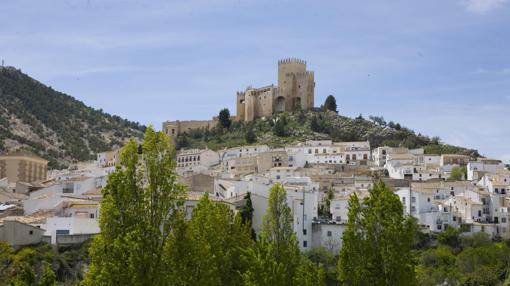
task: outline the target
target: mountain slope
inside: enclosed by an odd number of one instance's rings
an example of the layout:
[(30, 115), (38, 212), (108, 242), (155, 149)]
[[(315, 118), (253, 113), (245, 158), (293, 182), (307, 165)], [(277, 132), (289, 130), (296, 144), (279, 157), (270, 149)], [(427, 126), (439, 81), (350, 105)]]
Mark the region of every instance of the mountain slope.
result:
[(50, 87), (44, 85), (18, 70), (11, 67), (0, 67), (0, 151), (11, 151), (19, 148), (29, 150), (50, 161), (50, 167), (62, 167), (76, 161), (82, 161), (92, 159), (94, 153), (108, 150), (132, 137), (141, 138), (144, 127), (140, 125), (86, 106), (86, 105), (70, 96), (54, 90)]
[[(300, 112), (293, 114), (285, 113), (274, 115), (270, 118), (258, 119), (251, 123), (233, 122), (229, 130), (217, 127), (212, 130), (193, 130), (188, 134), (179, 135), (176, 139), (177, 147), (198, 148), (207, 147), (214, 150), (248, 144), (266, 144), (276, 147), (280, 147), (285, 145), (308, 140), (318, 140), (331, 139), (335, 141), (369, 141), (373, 148), (383, 146), (417, 148), (424, 147), (425, 153), (434, 154), (462, 154), (476, 157), (480, 156), (477, 150), (470, 149), (441, 143), (438, 137), (430, 138), (393, 122), (387, 123), (382, 120), (368, 120), (360, 116), (356, 118), (351, 118), (329, 111), (323, 111), (318, 108), (312, 111)], [(255, 135), (255, 142), (247, 142), (246, 134), (250, 128)], [(282, 128), (277, 127), (280, 120)]]

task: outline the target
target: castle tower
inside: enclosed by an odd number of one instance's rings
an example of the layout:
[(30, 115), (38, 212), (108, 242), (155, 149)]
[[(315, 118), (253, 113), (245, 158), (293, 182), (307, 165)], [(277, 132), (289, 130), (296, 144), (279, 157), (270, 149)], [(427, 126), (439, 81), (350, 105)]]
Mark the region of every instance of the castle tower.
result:
[(306, 70), (306, 61), (294, 58), (291, 58), (278, 61), (278, 77), (279, 97), (275, 99), (275, 111), (285, 111), (290, 112), (301, 109), (306, 110), (313, 108), (314, 100), (314, 73)]

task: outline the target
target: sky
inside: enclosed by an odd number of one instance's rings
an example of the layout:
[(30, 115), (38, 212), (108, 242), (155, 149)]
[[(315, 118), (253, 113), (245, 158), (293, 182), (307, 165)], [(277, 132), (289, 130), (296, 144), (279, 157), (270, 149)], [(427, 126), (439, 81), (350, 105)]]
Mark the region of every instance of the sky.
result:
[(295, 56), (307, 61), (308, 69), (315, 71), (315, 103), (319, 106), (330, 93), (336, 97), (340, 113), (352, 117), (359, 115), (378, 115), (430, 136), (438, 136), (446, 143), (478, 149), (482, 155), (510, 161), (510, 0), (328, 0), (255, 0), (182, 0), (178, 1), (92, 0), (0, 0), (0, 59), (59, 91), (69, 94), (95, 108), (158, 128), (165, 120), (209, 119), (225, 106), (235, 115), (235, 94), (249, 86), (262, 86), (277, 82), (277, 60)]

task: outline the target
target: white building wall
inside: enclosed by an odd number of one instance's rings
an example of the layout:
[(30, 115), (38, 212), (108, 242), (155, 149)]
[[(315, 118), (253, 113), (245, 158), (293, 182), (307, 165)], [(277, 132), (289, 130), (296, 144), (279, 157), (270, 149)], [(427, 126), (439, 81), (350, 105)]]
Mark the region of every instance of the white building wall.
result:
[(45, 235), (51, 236), (51, 243), (56, 245), (57, 230), (62, 231), (67, 231), (71, 234), (96, 234), (100, 232), (98, 221), (95, 219), (80, 218), (70, 217), (51, 217), (47, 219), (46, 225), (45, 223), (42, 228), (46, 230)]

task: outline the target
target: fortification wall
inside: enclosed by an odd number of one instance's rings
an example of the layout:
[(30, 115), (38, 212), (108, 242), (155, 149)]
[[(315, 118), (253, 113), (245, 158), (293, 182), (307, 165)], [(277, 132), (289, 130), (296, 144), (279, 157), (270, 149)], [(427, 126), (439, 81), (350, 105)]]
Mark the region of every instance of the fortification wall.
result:
[(163, 123), (163, 132), (170, 136), (175, 136), (184, 133), (189, 133), (193, 129), (209, 129), (214, 127), (214, 119), (212, 120), (198, 120), (182, 121), (176, 120), (178, 121), (168, 121)]

